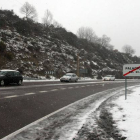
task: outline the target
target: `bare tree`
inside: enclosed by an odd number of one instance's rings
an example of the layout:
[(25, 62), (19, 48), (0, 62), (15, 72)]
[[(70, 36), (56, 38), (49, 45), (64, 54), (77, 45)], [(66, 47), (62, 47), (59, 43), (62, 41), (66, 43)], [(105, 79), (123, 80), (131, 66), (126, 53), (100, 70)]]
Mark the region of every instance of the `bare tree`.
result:
[(54, 20), (53, 19), (53, 24), (55, 28), (57, 28), (62, 27), (62, 25), (56, 21)]
[(111, 39), (106, 35), (102, 35), (104, 36), (97, 38), (97, 42), (96, 40), (97, 44), (99, 44), (103, 47), (104, 47), (109, 50), (113, 50), (114, 48), (114, 46), (110, 44)]
[(25, 4), (20, 8), (20, 12), (25, 15), (25, 18), (28, 19), (36, 20), (37, 18), (37, 12), (34, 6), (33, 6), (27, 2), (25, 2)]
[(114, 46), (110, 44), (107, 46), (108, 51), (109, 50), (113, 50), (114, 48)]
[(108, 47), (111, 40), (107, 35), (103, 35), (101, 39), (101, 44), (102, 46), (107, 48)]
[(97, 37), (92, 29), (93, 28), (86, 27), (82, 27), (78, 29), (77, 34), (79, 38), (87, 39), (88, 41), (93, 42), (97, 39)]
[(130, 45), (124, 45), (122, 48), (122, 50), (126, 53), (130, 55), (132, 55), (136, 52), (135, 51)]
[(78, 29), (77, 34), (79, 38), (85, 38), (85, 29), (86, 28), (82, 27)]
[(86, 27), (83, 27), (79, 28), (77, 32), (77, 36), (80, 38), (86, 39), (91, 42), (98, 44), (103, 47), (107, 48), (109, 50), (113, 50), (114, 48), (114, 46), (110, 44), (109, 44), (111, 40), (107, 35), (103, 35), (101, 38), (96, 35), (92, 29), (93, 28)]
[(52, 13), (48, 10), (46, 10), (44, 16), (43, 20), (42, 18), (44, 26), (50, 26), (53, 22), (53, 17)]

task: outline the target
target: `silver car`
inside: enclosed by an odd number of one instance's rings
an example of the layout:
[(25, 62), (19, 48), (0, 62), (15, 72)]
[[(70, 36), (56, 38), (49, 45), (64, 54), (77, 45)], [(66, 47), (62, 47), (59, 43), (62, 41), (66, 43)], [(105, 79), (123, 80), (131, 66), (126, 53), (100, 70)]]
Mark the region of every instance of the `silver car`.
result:
[(105, 81), (115, 81), (115, 76), (113, 75), (106, 75), (105, 78), (104, 76), (102, 80)]
[(77, 82), (78, 80), (78, 76), (76, 74), (72, 73), (68, 73), (59, 79), (61, 80), (59, 81), (64, 82), (62, 81), (67, 82)]

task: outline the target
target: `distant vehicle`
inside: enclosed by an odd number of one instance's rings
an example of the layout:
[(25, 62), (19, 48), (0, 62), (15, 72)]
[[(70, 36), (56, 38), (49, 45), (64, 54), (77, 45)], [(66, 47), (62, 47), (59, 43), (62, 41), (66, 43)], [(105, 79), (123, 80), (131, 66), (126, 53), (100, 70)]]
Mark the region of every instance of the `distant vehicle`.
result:
[(59, 79), (61, 80), (59, 81), (64, 82), (62, 81), (67, 82), (77, 82), (78, 80), (78, 76), (74, 73), (68, 73)]
[(104, 76), (102, 80), (105, 81), (115, 81), (115, 76), (113, 75), (106, 75), (105, 78)]
[(0, 85), (2, 86), (7, 85), (11, 83), (18, 83), (16, 84), (21, 85), (23, 81), (23, 78), (20, 72), (15, 70), (0, 70)]

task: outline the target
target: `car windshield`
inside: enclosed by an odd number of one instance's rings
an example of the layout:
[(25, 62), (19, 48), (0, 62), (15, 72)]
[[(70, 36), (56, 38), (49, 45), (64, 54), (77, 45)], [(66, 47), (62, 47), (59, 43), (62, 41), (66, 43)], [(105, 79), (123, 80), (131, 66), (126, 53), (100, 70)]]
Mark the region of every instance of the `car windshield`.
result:
[(7, 71), (0, 71), (0, 75), (6, 75), (7, 73)]

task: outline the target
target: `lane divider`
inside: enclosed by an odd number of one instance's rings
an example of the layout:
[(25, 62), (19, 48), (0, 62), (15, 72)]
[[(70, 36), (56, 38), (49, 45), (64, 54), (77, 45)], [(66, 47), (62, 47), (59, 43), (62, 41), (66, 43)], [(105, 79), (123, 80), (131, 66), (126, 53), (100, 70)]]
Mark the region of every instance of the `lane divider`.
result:
[(57, 91), (59, 89), (51, 89), (53, 90), (49, 90), (52, 91)]
[[(36, 94), (38, 93), (26, 93), (22, 95), (18, 95), (8, 96), (1, 98), (0, 99), (5, 99), (18, 97), (31, 95)], [(72, 87), (64, 88), (60, 88), (60, 89), (61, 90), (70, 89), (83, 87), (90, 86), (95, 86), (93, 85), (88, 85), (84, 86), (80, 86)], [(39, 93), (45, 93), (50, 92), (48, 91), (39, 91)], [(53, 89), (49, 91), (52, 92), (50, 91), (55, 91), (59, 90), (59, 89)]]
[(14, 98), (19, 96), (15, 95), (12, 95), (14, 96), (7, 96), (3, 98)]
[(47, 91), (38, 91), (41, 93), (45, 93), (49, 91)]
[[(37, 93), (26, 93), (23, 95), (32, 95)], [(22, 95), (21, 94), (21, 96), (22, 96)]]

